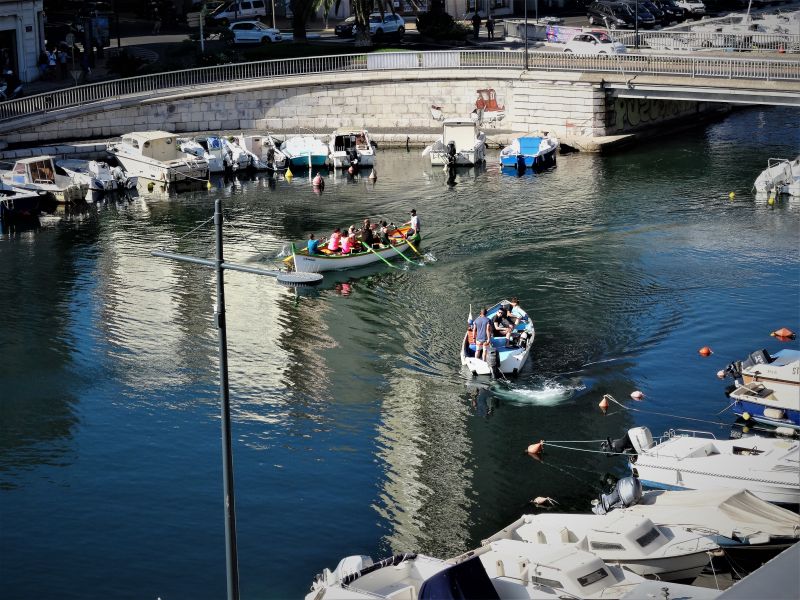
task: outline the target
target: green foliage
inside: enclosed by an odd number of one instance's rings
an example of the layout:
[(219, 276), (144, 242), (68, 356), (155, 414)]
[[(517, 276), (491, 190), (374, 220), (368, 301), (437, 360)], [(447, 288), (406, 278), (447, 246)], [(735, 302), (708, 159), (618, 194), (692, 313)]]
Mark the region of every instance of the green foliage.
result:
[(430, 39), (439, 40), (466, 40), (470, 32), (468, 28), (454, 20), (452, 16), (445, 12), (441, 11), (433, 11), (420, 14), (417, 18), (417, 29), (422, 36)]

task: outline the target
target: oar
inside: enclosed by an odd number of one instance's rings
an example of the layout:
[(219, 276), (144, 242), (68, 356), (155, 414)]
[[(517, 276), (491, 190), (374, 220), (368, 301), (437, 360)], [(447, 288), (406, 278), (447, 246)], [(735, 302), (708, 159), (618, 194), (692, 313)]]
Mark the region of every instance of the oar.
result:
[(361, 245), (365, 247), (368, 251), (374, 254), (391, 268), (399, 268), (394, 265), (393, 265), (368, 245), (367, 245), (362, 242), (361, 241)]
[(393, 245), (390, 240), (389, 248), (390, 247), (402, 257), (403, 259), (412, 264), (419, 266), (419, 265), (410, 259), (400, 250)]
[(417, 255), (421, 257), (423, 256), (419, 251), (411, 242), (408, 238), (405, 238), (405, 242), (415, 251)]

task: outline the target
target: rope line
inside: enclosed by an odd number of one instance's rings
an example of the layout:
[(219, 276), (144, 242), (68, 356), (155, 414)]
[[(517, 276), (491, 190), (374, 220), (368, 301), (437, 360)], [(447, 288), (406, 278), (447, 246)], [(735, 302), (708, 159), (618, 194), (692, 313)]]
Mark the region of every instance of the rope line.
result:
[(189, 235), (195, 232), (206, 225), (214, 219), (214, 216), (211, 216), (211, 217), (201, 223), (191, 230), (186, 233), (180, 237), (179, 237), (177, 241), (181, 241), (182, 240)]

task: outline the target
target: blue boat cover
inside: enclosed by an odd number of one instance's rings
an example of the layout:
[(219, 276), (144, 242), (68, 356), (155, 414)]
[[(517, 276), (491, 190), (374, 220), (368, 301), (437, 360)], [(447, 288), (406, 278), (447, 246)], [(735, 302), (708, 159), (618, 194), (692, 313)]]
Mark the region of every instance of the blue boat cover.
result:
[(222, 147), (222, 141), (217, 137), (208, 137), (207, 142), (209, 149), (221, 149)]
[(519, 139), (520, 153), (524, 155), (536, 155), (539, 151), (539, 149), (542, 139), (541, 137), (521, 137)]
[(499, 600), (499, 596), (478, 557), (473, 557), (466, 561), (455, 565), (436, 574), (423, 582), (420, 588), (418, 598), (420, 600)]

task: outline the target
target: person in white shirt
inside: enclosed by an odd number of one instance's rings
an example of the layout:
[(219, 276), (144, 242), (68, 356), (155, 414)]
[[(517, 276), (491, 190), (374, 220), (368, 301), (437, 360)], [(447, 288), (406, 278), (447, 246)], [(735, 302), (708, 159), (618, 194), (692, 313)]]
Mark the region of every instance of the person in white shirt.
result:
[(515, 324), (519, 324), (519, 323), (527, 318), (527, 313), (519, 305), (517, 297), (512, 297), (510, 301), (511, 309), (509, 315), (515, 319)]
[(417, 214), (415, 209), (411, 209), (411, 217), (410, 221), (411, 231), (408, 232), (408, 235), (411, 236), (415, 234), (420, 232), (420, 220)]

